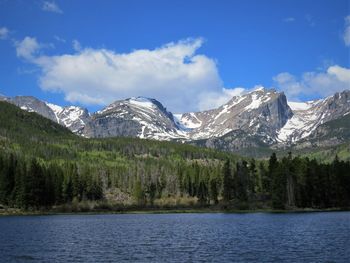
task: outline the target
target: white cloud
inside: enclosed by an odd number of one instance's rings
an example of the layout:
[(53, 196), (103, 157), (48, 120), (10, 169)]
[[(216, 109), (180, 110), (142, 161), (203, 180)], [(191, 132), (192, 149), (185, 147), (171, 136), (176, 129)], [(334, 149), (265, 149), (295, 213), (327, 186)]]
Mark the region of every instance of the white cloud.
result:
[(16, 49), (16, 53), (18, 57), (23, 58), (29, 61), (33, 61), (34, 60), (37, 53), (40, 50), (41, 46), (37, 41), (36, 38), (29, 37), (25, 37), (23, 40), (15, 43)]
[(206, 93), (202, 93), (200, 96), (199, 100), (198, 109), (202, 111), (203, 110), (211, 109), (216, 108), (224, 104), (229, 101), (232, 97), (241, 95), (246, 91), (244, 88), (238, 87), (236, 88), (230, 89), (222, 88), (222, 90), (214, 91), (210, 91)]
[(65, 39), (60, 37), (56, 35), (54, 37), (55, 40), (62, 43), (66, 43), (66, 40)]
[(329, 66), (325, 72), (307, 72), (303, 74), (301, 78), (296, 77), (287, 72), (281, 73), (273, 78), (277, 87), (285, 92), (289, 100), (299, 100), (300, 97), (307, 96), (319, 96), (324, 97), (346, 89), (350, 89), (350, 69), (342, 67), (337, 65)]
[(42, 4), (42, 10), (46, 11), (51, 12), (62, 14), (63, 12), (57, 4), (53, 1), (43, 1)]
[(72, 43), (73, 49), (76, 51), (80, 51), (82, 48), (80, 42), (77, 40), (73, 40)]
[(350, 15), (349, 14), (346, 18), (345, 16), (345, 28), (343, 36), (344, 42), (346, 46), (350, 46)]
[[(77, 102), (87, 105), (97, 104), (105, 105), (118, 99), (122, 99), (134, 96), (144, 96), (154, 98), (160, 101), (173, 112), (183, 112), (216, 107), (219, 102), (225, 102), (240, 90), (223, 89), (222, 81), (219, 76), (216, 63), (214, 60), (202, 54), (197, 54), (197, 50), (202, 46), (203, 40), (199, 38), (183, 40), (175, 43), (170, 43), (152, 50), (145, 49), (133, 51), (129, 53), (117, 53), (111, 50), (85, 48), (72, 54), (65, 54), (54, 56), (36, 55), (41, 45), (33, 38), (27, 37), (17, 45), (17, 55), (29, 60), (40, 68), (42, 72), (39, 81), (40, 87), (44, 90), (64, 93), (66, 100), (72, 103)], [(206, 98), (206, 101), (201, 101)]]
[[(215, 108), (225, 103), (233, 97), (245, 93), (245, 89), (240, 87), (232, 89), (224, 89), (215, 60), (197, 52), (203, 43), (202, 39), (189, 39), (167, 44), (152, 50), (135, 50), (129, 53), (117, 53), (111, 50), (101, 49), (81, 48), (79, 41), (73, 41), (74, 53), (51, 56), (40, 55), (42, 48), (51, 47), (51, 44), (42, 44), (32, 37), (26, 37), (22, 40), (15, 43), (18, 58), (23, 58), (37, 66), (41, 73), (40, 75), (39, 84), (42, 89), (47, 91), (63, 93), (66, 100), (72, 103), (79, 102), (86, 105), (106, 105), (116, 100), (136, 96), (144, 96), (157, 99), (173, 112), (185, 112), (210, 109)], [(281, 73), (273, 78), (277, 88), (285, 92), (289, 100), (299, 100), (306, 97), (327, 96), (339, 91), (350, 88), (350, 69), (335, 65), (331, 65), (321, 71), (304, 73), (300, 78), (286, 72)]]
[(295, 20), (295, 18), (293, 17), (286, 17), (288, 18), (284, 18), (283, 21), (289, 23), (296, 21)]
[(0, 39), (7, 39), (9, 34), (9, 30), (5, 27), (0, 27)]

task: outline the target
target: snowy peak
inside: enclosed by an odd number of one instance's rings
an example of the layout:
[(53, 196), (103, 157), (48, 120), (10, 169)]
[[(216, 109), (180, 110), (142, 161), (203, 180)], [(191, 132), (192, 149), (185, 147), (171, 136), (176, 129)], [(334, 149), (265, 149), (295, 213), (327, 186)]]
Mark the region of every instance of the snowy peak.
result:
[(285, 95), (274, 90), (269, 90), (260, 88), (240, 96), (236, 96), (219, 108), (201, 112), (189, 113), (181, 115), (181, 121), (184, 126), (192, 129), (190, 133), (190, 138), (197, 139), (205, 139), (213, 137), (220, 137), (232, 131), (243, 130), (249, 133), (258, 133), (267, 140), (274, 140), (276, 127), (281, 128), (292, 114), (292, 113), (286, 101)]
[(60, 124), (68, 128), (73, 131), (73, 132), (78, 133), (83, 129), (88, 121), (89, 117), (89, 113), (88, 113), (87, 109), (76, 106), (70, 106), (62, 107), (54, 104), (48, 103), (46, 102), (47, 106), (53, 111), (56, 117), (56, 121)]
[(159, 102), (157, 100), (143, 97), (134, 97), (128, 99), (116, 101), (92, 116), (91, 120), (84, 130), (85, 136), (90, 137), (123, 136), (146, 138), (162, 140), (176, 139), (185, 137), (185, 135), (181, 128), (175, 120), (173, 115)]
[(6, 102), (7, 101), (29, 112), (35, 112), (43, 116), (68, 128), (73, 132), (80, 134), (82, 130), (88, 121), (89, 117), (88, 111), (84, 108), (73, 106), (63, 107), (50, 103), (42, 101), (34, 97), (30, 96), (17, 96), (13, 98), (6, 98)]
[[(346, 90), (323, 99), (305, 102), (288, 102), (284, 93), (271, 89), (265, 89), (261, 87), (250, 92), (237, 96), (232, 97), (228, 102), (218, 108), (200, 112), (193, 112), (173, 115), (158, 100), (142, 97), (134, 97), (123, 100), (118, 100), (92, 115), (84, 108), (73, 106), (62, 107), (51, 103), (44, 102), (30, 96), (19, 96), (12, 98), (0, 97), (0, 100), (6, 100), (25, 110), (38, 113), (68, 128), (75, 133), (87, 137), (106, 137), (123, 136), (162, 140), (176, 140), (185, 141), (232, 151), (243, 148), (264, 146), (283, 147), (297, 143), (304, 144), (309, 139), (317, 142), (318, 134), (325, 134), (324, 123), (339, 119), (350, 114), (350, 91)], [(330, 138), (334, 132), (327, 130), (330, 134)]]
[(337, 93), (324, 99), (306, 102), (288, 102), (293, 111), (293, 117), (289, 119), (285, 125), (278, 131), (278, 141), (288, 144), (294, 143), (309, 136), (322, 124), (349, 114), (350, 110), (350, 90), (346, 90), (340, 93)]
[(75, 133), (81, 134), (84, 128), (88, 122), (90, 117), (89, 113), (88, 113), (87, 109), (75, 106), (67, 106), (69, 107), (64, 107), (58, 115), (59, 123), (73, 131)]
[(248, 100), (249, 102), (249, 104), (248, 105), (244, 107), (244, 109), (249, 111), (252, 110), (257, 109), (263, 105), (263, 104), (268, 102), (272, 99), (273, 99), (277, 96), (279, 96), (279, 92), (278, 94), (275, 90), (265, 90), (265, 89), (261, 87), (243, 96), (243, 98)]

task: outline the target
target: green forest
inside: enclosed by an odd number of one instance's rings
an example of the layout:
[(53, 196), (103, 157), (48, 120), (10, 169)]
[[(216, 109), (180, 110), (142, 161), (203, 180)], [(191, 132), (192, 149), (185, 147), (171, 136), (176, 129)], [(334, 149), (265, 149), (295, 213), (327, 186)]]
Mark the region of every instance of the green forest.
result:
[(273, 153), (270, 158), (256, 160), (229, 153), (180, 143), (155, 141), (131, 138), (88, 139), (74, 135), (67, 129), (34, 113), (29, 113), (5, 102), (0, 102), (0, 208), (14, 208), (24, 210), (85, 211), (116, 211), (132, 209), (148, 209), (211, 208), (218, 210), (243, 209), (267, 209), (288, 210), (308, 208), (320, 209), (333, 208), (350, 208), (350, 162), (336, 157), (330, 162), (322, 162), (304, 156), (294, 156), (290, 153), (277, 156)]

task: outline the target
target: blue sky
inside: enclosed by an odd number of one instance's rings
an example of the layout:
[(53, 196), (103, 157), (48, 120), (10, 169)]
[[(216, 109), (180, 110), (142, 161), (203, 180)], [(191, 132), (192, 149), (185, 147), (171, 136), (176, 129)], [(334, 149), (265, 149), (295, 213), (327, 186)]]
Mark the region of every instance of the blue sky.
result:
[(138, 95), (157, 98), (173, 112), (180, 112), (213, 108), (223, 103), (233, 96), (262, 85), (268, 88), (272, 87), (285, 92), (290, 100), (307, 100), (327, 96), (333, 93), (350, 87), (350, 2), (346, 0), (294, 0), (290, 1), (278, 0), (205, 1), (201, 0), (153, 1), (130, 0), (120, 1), (96, 1), (62, 0), (50, 1), (0, 0), (0, 93), (10, 96), (21, 95), (31, 95), (60, 105), (79, 104), (94, 111), (115, 100)]

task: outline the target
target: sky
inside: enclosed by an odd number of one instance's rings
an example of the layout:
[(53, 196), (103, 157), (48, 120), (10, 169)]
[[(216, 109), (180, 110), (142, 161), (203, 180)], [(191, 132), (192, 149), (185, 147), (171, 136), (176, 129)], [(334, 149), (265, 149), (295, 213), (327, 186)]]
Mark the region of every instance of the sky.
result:
[(116, 100), (137, 96), (143, 96), (157, 99), (172, 112), (177, 113), (210, 109), (223, 104), (231, 98), (261, 86), (284, 92), (290, 101), (303, 101), (321, 98), (346, 89), (350, 89), (350, 0), (219, 0), (106, 0), (102, 1), (68, 0), (0, 0), (0, 94), (8, 96), (29, 95), (60, 105), (78, 105), (86, 107), (91, 111), (96, 111)]

